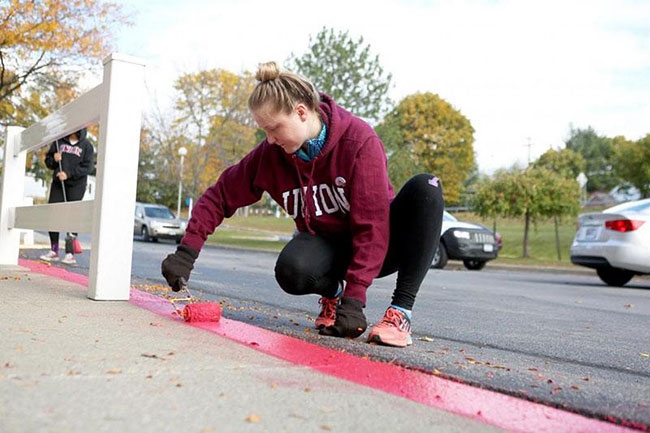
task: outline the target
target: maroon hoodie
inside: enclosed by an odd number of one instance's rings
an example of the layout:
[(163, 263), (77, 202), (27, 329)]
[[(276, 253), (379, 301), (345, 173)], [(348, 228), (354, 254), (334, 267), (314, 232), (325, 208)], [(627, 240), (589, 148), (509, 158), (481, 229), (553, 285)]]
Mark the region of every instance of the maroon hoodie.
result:
[(349, 236), (352, 242), (353, 256), (345, 278), (346, 284), (345, 295), (365, 302), (367, 289), (379, 272), (387, 252), (389, 237), (389, 206), (395, 194), (387, 173), (387, 161), (382, 142), (368, 124), (337, 105), (329, 96), (322, 94), (319, 112), (328, 129), (327, 139), (320, 153), (311, 162), (305, 162), (296, 156), (285, 153), (281, 147), (264, 140), (239, 162), (225, 170), (216, 183), (209, 187), (196, 203), (182, 243), (200, 251), (207, 238), (224, 219), (233, 215), (237, 209), (257, 202), (265, 191), (293, 218), (298, 230), (324, 236)]

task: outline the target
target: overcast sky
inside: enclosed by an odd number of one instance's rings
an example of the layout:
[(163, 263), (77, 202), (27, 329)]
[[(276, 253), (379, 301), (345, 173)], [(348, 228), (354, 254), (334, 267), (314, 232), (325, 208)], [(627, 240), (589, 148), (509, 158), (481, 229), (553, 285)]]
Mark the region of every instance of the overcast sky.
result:
[(612, 137), (620, 134), (634, 141), (650, 133), (650, 1), (616, 0), (514, 0), (510, 1), (466, 0), (431, 1), (423, 0), (331, 0), (325, 3), (289, 0), (120, 0), (136, 25), (119, 32), (117, 51), (142, 58), (145, 62), (149, 95), (164, 106), (171, 96), (173, 80), (182, 73), (219, 67), (237, 73), (247, 70), (254, 72), (258, 63), (274, 59), (282, 64), (291, 53), (302, 55), (309, 46), (309, 38), (325, 27), (348, 32), (353, 39), (363, 37), (386, 71), (393, 74), (392, 99), (396, 101), (416, 92), (431, 92), (439, 95), (469, 119), (475, 130), (475, 150), (480, 171), (486, 173), (518, 163), (525, 164), (550, 148), (562, 148), (570, 129), (593, 127), (597, 133)]

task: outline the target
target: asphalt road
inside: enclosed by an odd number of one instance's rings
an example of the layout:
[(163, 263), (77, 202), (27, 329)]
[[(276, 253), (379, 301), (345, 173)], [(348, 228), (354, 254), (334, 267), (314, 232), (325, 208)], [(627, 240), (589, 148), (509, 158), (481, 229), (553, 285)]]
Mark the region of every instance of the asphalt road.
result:
[[(321, 337), (313, 328), (313, 321), (318, 312), (317, 296), (298, 297), (287, 295), (276, 284), (273, 275), (276, 254), (205, 246), (189, 282), (195, 296), (223, 302), (225, 316), (336, 349), (429, 372), (456, 380), (645, 430), (650, 427), (650, 279), (636, 278), (623, 288), (610, 288), (601, 283), (595, 273), (504, 269), (492, 263), (480, 272), (458, 269), (430, 270), (418, 296), (414, 312), (414, 345), (405, 349), (368, 345), (362, 337), (356, 340)], [(134, 241), (132, 281), (136, 287), (161, 285), (165, 283), (160, 274), (160, 261), (176, 248), (171, 242), (148, 243)], [(390, 301), (394, 280), (392, 276), (377, 280), (370, 289), (366, 314), (370, 323), (380, 320)], [(88, 254), (81, 254), (75, 272), (88, 273)], [(46, 250), (22, 250), (23, 257), (35, 259)]]

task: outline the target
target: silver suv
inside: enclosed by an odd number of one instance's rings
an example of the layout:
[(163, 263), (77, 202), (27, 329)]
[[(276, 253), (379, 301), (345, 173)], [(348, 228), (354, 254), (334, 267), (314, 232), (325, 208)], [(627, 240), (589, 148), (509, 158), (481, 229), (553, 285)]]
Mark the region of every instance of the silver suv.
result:
[(135, 206), (134, 226), (133, 237), (138, 237), (144, 241), (151, 241), (155, 242), (159, 239), (173, 239), (179, 244), (185, 232), (186, 224), (185, 220), (177, 218), (167, 206), (156, 204), (137, 202)]

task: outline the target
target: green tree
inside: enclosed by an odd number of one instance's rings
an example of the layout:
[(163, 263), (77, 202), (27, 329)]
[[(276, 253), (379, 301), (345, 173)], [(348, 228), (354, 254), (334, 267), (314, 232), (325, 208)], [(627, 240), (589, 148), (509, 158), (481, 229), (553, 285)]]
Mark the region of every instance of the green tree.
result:
[(309, 78), (319, 90), (329, 94), (339, 104), (355, 114), (372, 122), (379, 120), (392, 104), (387, 94), (390, 88), (392, 78), (392, 74), (386, 73), (380, 64), (378, 55), (372, 56), (369, 45), (364, 45), (363, 36), (354, 41), (347, 31), (335, 33), (333, 29), (323, 28), (313, 39), (310, 35), (309, 50), (299, 57), (292, 54), (286, 62), (288, 69)]
[(168, 154), (162, 146), (156, 145), (150, 118), (145, 118), (144, 126), (141, 131), (138, 175), (136, 197), (137, 201), (144, 202), (150, 202), (164, 204), (174, 209), (177, 202), (178, 186), (178, 172), (172, 173), (177, 177), (172, 177), (171, 168), (169, 164), (164, 163), (165, 158), (161, 157), (161, 153)]
[(586, 171), (586, 162), (581, 154), (573, 150), (566, 148), (560, 150), (550, 149), (540, 156), (537, 160), (532, 163), (532, 166), (540, 168), (543, 167), (548, 169), (562, 176), (570, 179), (574, 179), (582, 172)]
[(613, 151), (612, 140), (606, 137), (600, 136), (590, 127), (586, 129), (571, 129), (569, 138), (566, 142), (566, 148), (574, 151), (582, 155), (586, 163), (585, 172), (588, 178), (587, 188), (587, 192), (602, 191), (608, 192), (620, 183), (620, 179), (615, 174), (613, 168)]
[(469, 120), (457, 110), (437, 95), (430, 93), (418, 93), (405, 98), (388, 114), (377, 128), (378, 133), (386, 147), (389, 160), (389, 167), (394, 164), (395, 168), (391, 169), (391, 180), (396, 187), (417, 172), (428, 172), (437, 176), (442, 180), (446, 203), (450, 205), (459, 205), (464, 183), (471, 176), (476, 165), (473, 144), (473, 136), (474, 130)]
[[(586, 164), (582, 155), (570, 149), (565, 148), (561, 150), (550, 149), (533, 162), (532, 167), (539, 168), (545, 168), (568, 180), (576, 179), (580, 173), (584, 173)], [(561, 260), (561, 252), (559, 234), (559, 215), (553, 215), (555, 231), (555, 236), (557, 255), (558, 260)], [(579, 203), (583, 201), (581, 196)]]
[(510, 170), (498, 171), (492, 179), (487, 180), (478, 187), (474, 200), (474, 210), (480, 215), (486, 217), (509, 217), (524, 218), (524, 230), (522, 244), (522, 256), (526, 258), (530, 257), (528, 242), (531, 224), (540, 218), (575, 216), (579, 211), (579, 186), (576, 180), (566, 178), (544, 167), (532, 168), (524, 170), (516, 167)]
[(613, 140), (614, 154), (613, 160), (615, 169), (617, 176), (638, 189), (643, 198), (650, 197), (650, 134), (649, 134), (635, 142), (629, 141), (622, 137), (616, 137)]

